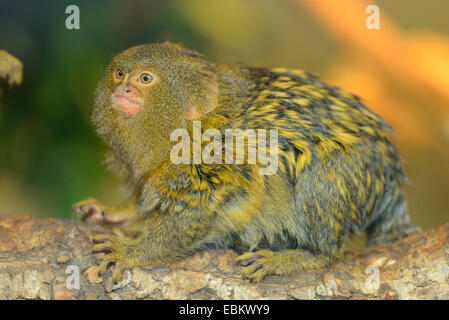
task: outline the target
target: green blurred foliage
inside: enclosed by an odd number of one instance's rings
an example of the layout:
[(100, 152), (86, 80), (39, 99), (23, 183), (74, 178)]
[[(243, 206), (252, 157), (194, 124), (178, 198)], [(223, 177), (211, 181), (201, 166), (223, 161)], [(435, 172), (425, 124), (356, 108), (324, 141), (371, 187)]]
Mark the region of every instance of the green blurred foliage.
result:
[[(0, 101), (0, 214), (30, 214), (67, 218), (73, 203), (89, 196), (94, 196), (107, 203), (116, 204), (120, 196), (117, 181), (102, 164), (105, 147), (96, 136), (90, 121), (95, 87), (111, 57), (130, 46), (142, 43), (168, 40), (181, 43), (208, 55), (215, 61), (240, 62), (255, 66), (297, 67), (323, 74), (331, 66), (339, 52), (336, 44), (305, 10), (291, 0), (245, 0), (111, 1), (22, 1), (1, 1), (0, 2), (0, 46), (20, 59), (24, 64), (24, 82), (20, 87), (10, 90), (3, 86), (3, 94)], [(394, 18), (407, 27), (413, 26), (417, 16), (421, 17), (422, 5), (403, 0), (392, 2), (380, 2)], [(81, 30), (66, 30), (65, 25), (65, 8), (71, 4), (79, 5), (81, 15)], [(432, 12), (439, 14), (444, 11), (433, 8), (428, 13), (430, 19), (419, 22), (449, 34), (448, 23), (431, 17)], [(442, 219), (438, 218), (428, 225), (440, 223)], [(447, 210), (447, 206), (442, 203), (441, 210)]]

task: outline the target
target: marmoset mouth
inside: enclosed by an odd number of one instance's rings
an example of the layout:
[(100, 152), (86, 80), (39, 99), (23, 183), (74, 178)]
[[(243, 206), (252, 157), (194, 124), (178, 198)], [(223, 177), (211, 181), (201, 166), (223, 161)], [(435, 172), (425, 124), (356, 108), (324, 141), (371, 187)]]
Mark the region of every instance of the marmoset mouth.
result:
[(113, 96), (112, 101), (114, 107), (118, 110), (125, 113), (125, 114), (130, 116), (134, 116), (142, 110), (142, 105), (137, 101), (131, 99), (123, 95), (115, 95), (117, 96)]

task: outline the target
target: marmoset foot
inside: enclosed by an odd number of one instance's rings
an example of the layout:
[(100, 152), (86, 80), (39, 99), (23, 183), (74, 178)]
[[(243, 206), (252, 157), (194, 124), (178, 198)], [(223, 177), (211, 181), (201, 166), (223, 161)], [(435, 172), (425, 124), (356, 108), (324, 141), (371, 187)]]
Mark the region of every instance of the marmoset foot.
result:
[(134, 219), (133, 215), (131, 211), (128, 207), (107, 207), (98, 202), (97, 200), (92, 198), (88, 198), (73, 205), (71, 215), (82, 219), (82, 221), (95, 223), (100, 224), (105, 226), (118, 227), (125, 227), (129, 226), (134, 223)]
[(99, 234), (94, 236), (93, 241), (98, 243), (92, 247), (92, 251), (97, 252), (109, 251), (111, 253), (106, 253), (102, 261), (98, 267), (98, 275), (103, 276), (106, 272), (110, 264), (114, 263), (115, 265), (112, 277), (112, 281), (116, 283), (122, 278), (122, 275), (125, 270), (130, 269), (136, 266), (141, 265), (136, 258), (135, 250), (137, 249), (137, 240), (126, 237), (122, 231), (116, 228), (113, 228), (114, 234)]
[(255, 252), (248, 252), (243, 254), (237, 258), (237, 262), (243, 266), (241, 274), (244, 279), (248, 279), (255, 282), (259, 282), (269, 275), (278, 274), (276, 275), (290, 274), (296, 271), (306, 271), (313, 270), (317, 271), (321, 270), (338, 258), (334, 257), (329, 257), (322, 255), (314, 255), (304, 250), (296, 249), (298, 250), (282, 250), (278, 251), (262, 250)]

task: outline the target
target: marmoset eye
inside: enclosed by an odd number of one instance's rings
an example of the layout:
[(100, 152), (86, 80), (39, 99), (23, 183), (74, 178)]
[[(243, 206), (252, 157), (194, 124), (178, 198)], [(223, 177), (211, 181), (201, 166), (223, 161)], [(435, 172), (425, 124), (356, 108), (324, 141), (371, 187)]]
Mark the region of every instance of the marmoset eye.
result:
[(142, 84), (148, 84), (152, 82), (153, 80), (153, 76), (150, 74), (146, 72), (140, 75), (139, 80)]
[(115, 73), (116, 80), (117, 79), (124, 79), (125, 75), (123, 71), (121, 69), (117, 69)]

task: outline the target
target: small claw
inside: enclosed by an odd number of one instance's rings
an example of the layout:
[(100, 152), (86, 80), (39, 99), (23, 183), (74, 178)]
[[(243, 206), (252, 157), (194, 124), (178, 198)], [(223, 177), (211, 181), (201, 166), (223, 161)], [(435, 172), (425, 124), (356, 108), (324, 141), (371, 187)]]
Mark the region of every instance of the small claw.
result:
[(112, 281), (115, 283), (119, 282), (122, 277), (122, 276), (124, 269), (120, 263), (116, 263), (114, 269), (112, 277)]
[(250, 265), (256, 261), (261, 257), (256, 255), (252, 255), (246, 258), (244, 257), (238, 257), (237, 260), (236, 260), (239, 265), (246, 266)]
[(236, 258), (236, 260), (237, 264), (245, 266), (249, 265), (253, 263), (262, 257), (263, 257), (263, 255), (264, 251), (258, 251), (256, 252), (247, 252), (243, 254)]
[(252, 282), (259, 282), (269, 275), (275, 273), (275, 270), (268, 264), (262, 259), (250, 265), (243, 268), (242, 267), (241, 275), (244, 279), (248, 279)]
[(82, 213), (80, 209), (80, 207), (72, 207), (71, 213), (71, 217), (81, 217)]
[(241, 274), (244, 279), (248, 279), (252, 282), (259, 282), (265, 278), (268, 275), (272, 273), (269, 264), (267, 264), (267, 260), (275, 254), (271, 251), (267, 250), (262, 250), (255, 252), (248, 252), (243, 254), (236, 259), (237, 263), (243, 266)]
[(263, 271), (262, 266), (260, 266), (257, 270), (251, 273), (252, 274), (244, 275), (242, 272), (242, 277), (246, 279), (250, 280), (250, 282), (258, 283), (264, 279), (268, 274), (267, 272)]
[(251, 265), (244, 269), (248, 270), (248, 274), (251, 275), (253, 275), (261, 269), (263, 268), (263, 265), (261, 264), (256, 263)]
[(116, 236), (120, 239), (125, 239), (126, 237), (126, 236), (122, 230), (118, 228), (113, 228), (112, 230)]
[(104, 233), (106, 234), (97, 234), (92, 237), (93, 241), (96, 242), (101, 242), (110, 241), (114, 236), (115, 235), (108, 233)]
[(108, 265), (112, 262), (108, 260), (107, 256), (106, 256), (97, 268), (99, 277), (100, 276), (102, 276), (106, 273), (108, 266)]
[(107, 242), (99, 243), (97, 244), (92, 247), (92, 251), (95, 252), (99, 252), (107, 250), (112, 250), (112, 243), (109, 241), (105, 241)]
[(87, 199), (76, 203), (72, 206), (71, 217), (81, 218), (82, 221), (90, 222), (91, 221), (97, 223), (102, 223), (104, 219), (104, 207), (96, 200), (92, 198)]

